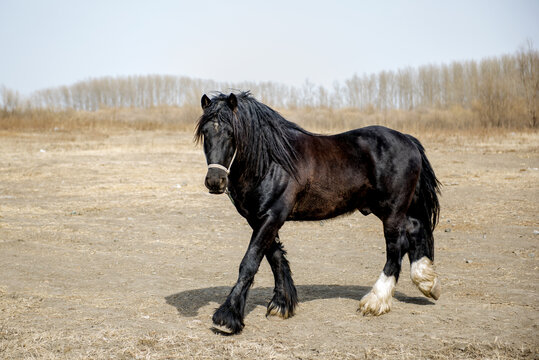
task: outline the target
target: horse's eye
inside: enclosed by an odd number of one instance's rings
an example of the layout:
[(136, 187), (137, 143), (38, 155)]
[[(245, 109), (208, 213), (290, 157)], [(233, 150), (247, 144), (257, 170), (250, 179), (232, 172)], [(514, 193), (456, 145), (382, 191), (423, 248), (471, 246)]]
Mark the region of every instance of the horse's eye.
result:
[(209, 126), (205, 126), (202, 130), (202, 134), (205, 136), (209, 135), (210, 133), (210, 128)]

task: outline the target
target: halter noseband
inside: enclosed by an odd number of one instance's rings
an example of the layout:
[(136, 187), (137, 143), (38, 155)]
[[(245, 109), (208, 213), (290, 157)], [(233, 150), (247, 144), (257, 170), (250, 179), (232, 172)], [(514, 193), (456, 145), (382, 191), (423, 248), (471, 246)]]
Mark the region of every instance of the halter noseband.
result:
[(233, 155), (232, 159), (228, 167), (228, 168), (220, 164), (214, 163), (215, 164), (210, 164), (208, 165), (208, 169), (213, 168), (221, 169), (227, 173), (227, 176), (230, 172), (230, 169), (235, 159), (237, 152), (237, 148), (236, 148)]

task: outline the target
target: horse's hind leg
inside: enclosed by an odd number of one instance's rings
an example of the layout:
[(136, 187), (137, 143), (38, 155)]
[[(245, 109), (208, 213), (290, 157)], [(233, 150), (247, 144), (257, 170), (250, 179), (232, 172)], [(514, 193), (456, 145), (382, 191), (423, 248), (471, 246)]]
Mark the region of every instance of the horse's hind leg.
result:
[(402, 257), (406, 253), (408, 246), (408, 242), (406, 234), (406, 217), (402, 216), (391, 216), (383, 221), (384, 225), (384, 234), (386, 241), (386, 263), (380, 276), (369, 293), (364, 296), (361, 300), (359, 310), (364, 315), (381, 315), (390, 311), (392, 299), (401, 268)]
[(413, 282), (424, 295), (437, 300), (441, 292), (441, 286), (433, 266), (434, 252), (433, 241), (429, 241), (427, 232), (420, 221), (414, 218), (409, 216), (408, 221), (407, 229), (409, 244), (409, 249), (408, 253), (411, 267), (410, 275)]
[(293, 316), (298, 302), (296, 289), (292, 277), (288, 261), (285, 256), (286, 252), (279, 240), (278, 235), (270, 247), (265, 253), (265, 255), (271, 267), (275, 280), (275, 285), (273, 299), (268, 303), (266, 316), (273, 315), (277, 315), (285, 319)]

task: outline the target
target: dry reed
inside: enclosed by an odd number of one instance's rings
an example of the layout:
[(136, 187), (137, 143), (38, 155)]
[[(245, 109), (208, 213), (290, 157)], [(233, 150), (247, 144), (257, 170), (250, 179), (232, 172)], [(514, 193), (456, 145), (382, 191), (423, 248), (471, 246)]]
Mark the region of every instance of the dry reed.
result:
[[(535, 131), (516, 121), (511, 122), (511, 126), (502, 127), (492, 126), (482, 122), (477, 111), (456, 106), (449, 109), (432, 109), (369, 111), (364, 111), (354, 108), (333, 109), (325, 107), (317, 108), (277, 109), (288, 119), (297, 123), (310, 131), (322, 133), (333, 133), (371, 125), (381, 125), (410, 133), (463, 132), (469, 134), (491, 132), (523, 130)], [(91, 112), (71, 110), (54, 111), (50, 110), (32, 110), (12, 113), (0, 111), (0, 130), (30, 132), (56, 132), (60, 131), (73, 132), (110, 132), (126, 130), (173, 131), (192, 131), (201, 111), (198, 106), (186, 105), (181, 107), (163, 106), (145, 109), (139, 108), (109, 108)]]

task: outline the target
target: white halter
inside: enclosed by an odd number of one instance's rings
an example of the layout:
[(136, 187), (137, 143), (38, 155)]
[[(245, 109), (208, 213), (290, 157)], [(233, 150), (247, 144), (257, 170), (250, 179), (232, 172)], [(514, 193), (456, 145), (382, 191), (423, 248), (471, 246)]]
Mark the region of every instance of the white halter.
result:
[(237, 152), (237, 148), (236, 148), (233, 155), (232, 159), (228, 167), (228, 168), (220, 164), (210, 164), (208, 165), (208, 169), (213, 168), (215, 168), (223, 170), (227, 173), (227, 176), (230, 172), (230, 169), (235, 159)]

